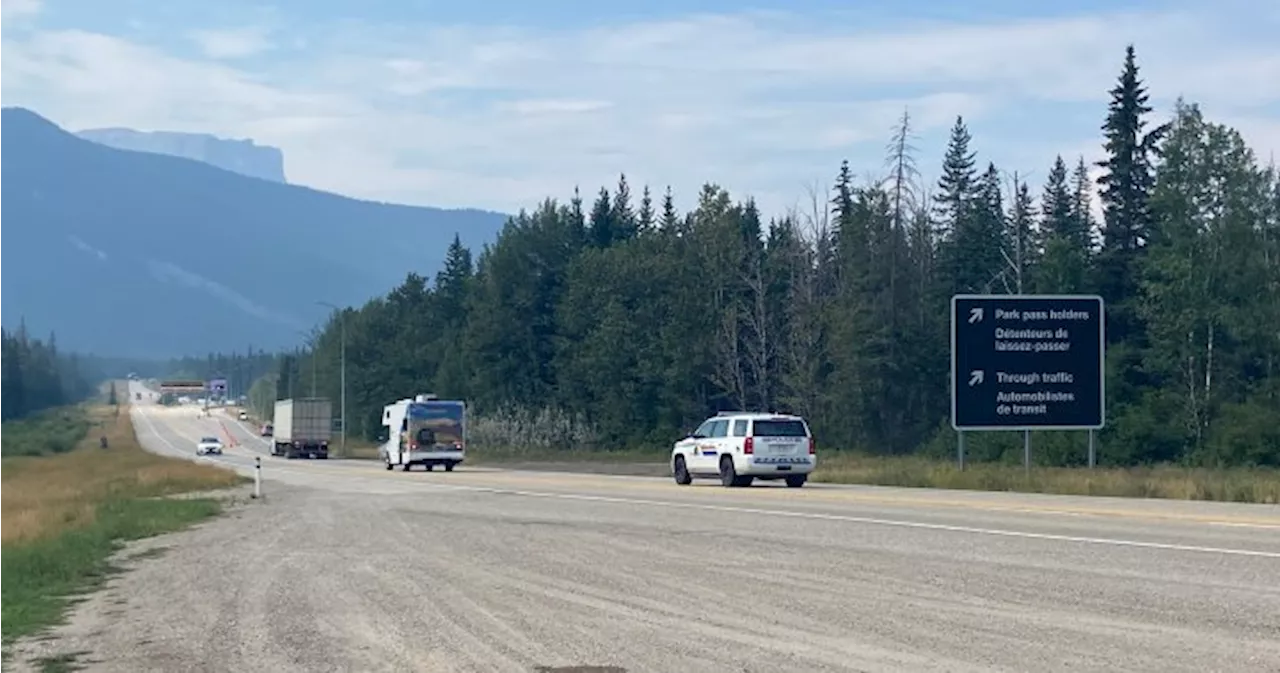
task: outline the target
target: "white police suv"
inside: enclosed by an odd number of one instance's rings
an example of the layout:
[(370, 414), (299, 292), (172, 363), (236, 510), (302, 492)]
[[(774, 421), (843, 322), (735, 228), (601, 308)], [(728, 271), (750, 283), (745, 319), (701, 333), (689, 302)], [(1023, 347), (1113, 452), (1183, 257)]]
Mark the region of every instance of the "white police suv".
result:
[(816, 466), (815, 443), (806, 421), (800, 416), (764, 413), (723, 412), (706, 421), (687, 437), (675, 443), (671, 456), (672, 474), (677, 484), (689, 485), (695, 477), (718, 477), (724, 486), (748, 487), (755, 479), (771, 480), (784, 479), (788, 487), (802, 487)]

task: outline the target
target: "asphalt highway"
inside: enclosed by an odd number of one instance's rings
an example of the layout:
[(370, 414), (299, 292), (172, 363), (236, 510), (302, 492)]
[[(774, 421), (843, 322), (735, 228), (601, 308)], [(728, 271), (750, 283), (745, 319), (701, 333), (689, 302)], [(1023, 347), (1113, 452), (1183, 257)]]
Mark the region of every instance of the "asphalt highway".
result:
[(198, 437), (219, 432), (229, 445), (224, 456), (203, 458), (250, 474), (259, 458), (266, 498), (194, 530), (167, 537), (164, 557), (142, 563), (81, 609), (60, 635), (65, 645), (92, 651), (96, 670), (427, 671), (1185, 671), (1280, 671), (1280, 506), (958, 492), (810, 484), (801, 490), (769, 485), (727, 490), (710, 481), (679, 488), (671, 479), (504, 470), (463, 465), (454, 472), (389, 471), (370, 461), (294, 461), (268, 456), (265, 442), (232, 417), (142, 404), (132, 410), (141, 441), (151, 450), (192, 459)]

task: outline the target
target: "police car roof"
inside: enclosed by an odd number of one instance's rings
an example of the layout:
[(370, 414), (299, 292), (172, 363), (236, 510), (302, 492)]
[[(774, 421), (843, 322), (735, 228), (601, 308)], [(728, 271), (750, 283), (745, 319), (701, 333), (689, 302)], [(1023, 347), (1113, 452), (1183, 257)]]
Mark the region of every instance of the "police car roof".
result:
[(781, 413), (761, 412), (729, 411), (724, 411), (716, 413), (716, 418), (734, 418), (756, 420), (769, 420), (773, 419), (782, 420), (804, 420), (799, 416)]

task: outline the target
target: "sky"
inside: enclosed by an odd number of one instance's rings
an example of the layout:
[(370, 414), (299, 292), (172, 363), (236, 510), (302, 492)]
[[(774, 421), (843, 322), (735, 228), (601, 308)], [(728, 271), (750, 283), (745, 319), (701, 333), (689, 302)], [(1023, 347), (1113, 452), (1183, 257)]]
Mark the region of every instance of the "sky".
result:
[(1128, 43), (1133, 43), (1158, 117), (1167, 117), (1177, 97), (1200, 104), (1208, 118), (1239, 128), (1264, 163), (1280, 152), (1280, 5), (1259, 0), (1028, 3), (1009, 0), (863, 2), (859, 0), (655, 1), (617, 4), (568, 0), (443, 2), (434, 0), (151, 2), (136, 0), (3, 0), (0, 96), (4, 104), (25, 106), (71, 130), (110, 126), (207, 133), (280, 147), (289, 181), (361, 198), (413, 204), (518, 211), (549, 197), (567, 199), (577, 184), (588, 198), (624, 172), (636, 193), (646, 183), (658, 194), (670, 185), (680, 209), (690, 209), (703, 182), (716, 182), (740, 199), (752, 195), (770, 217), (809, 202), (813, 189), (826, 189), (845, 158), (861, 179), (883, 175), (886, 144), (896, 120), (909, 111), (919, 167), (926, 183), (936, 180), (950, 127), (961, 114), (972, 131), (979, 160), (1025, 177), (1039, 190), (1054, 157), (1099, 159), (1101, 122)]

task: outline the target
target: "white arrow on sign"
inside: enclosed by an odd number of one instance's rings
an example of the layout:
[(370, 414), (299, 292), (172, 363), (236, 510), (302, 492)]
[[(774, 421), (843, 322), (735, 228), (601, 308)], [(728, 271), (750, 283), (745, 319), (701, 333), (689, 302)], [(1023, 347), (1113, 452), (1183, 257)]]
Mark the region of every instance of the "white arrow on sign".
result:
[(982, 321), (984, 317), (984, 309), (980, 307), (975, 307), (970, 309), (968, 321), (969, 324), (973, 324)]
[(972, 370), (969, 379), (969, 386), (972, 387), (982, 383), (984, 379), (984, 374), (983, 370)]

